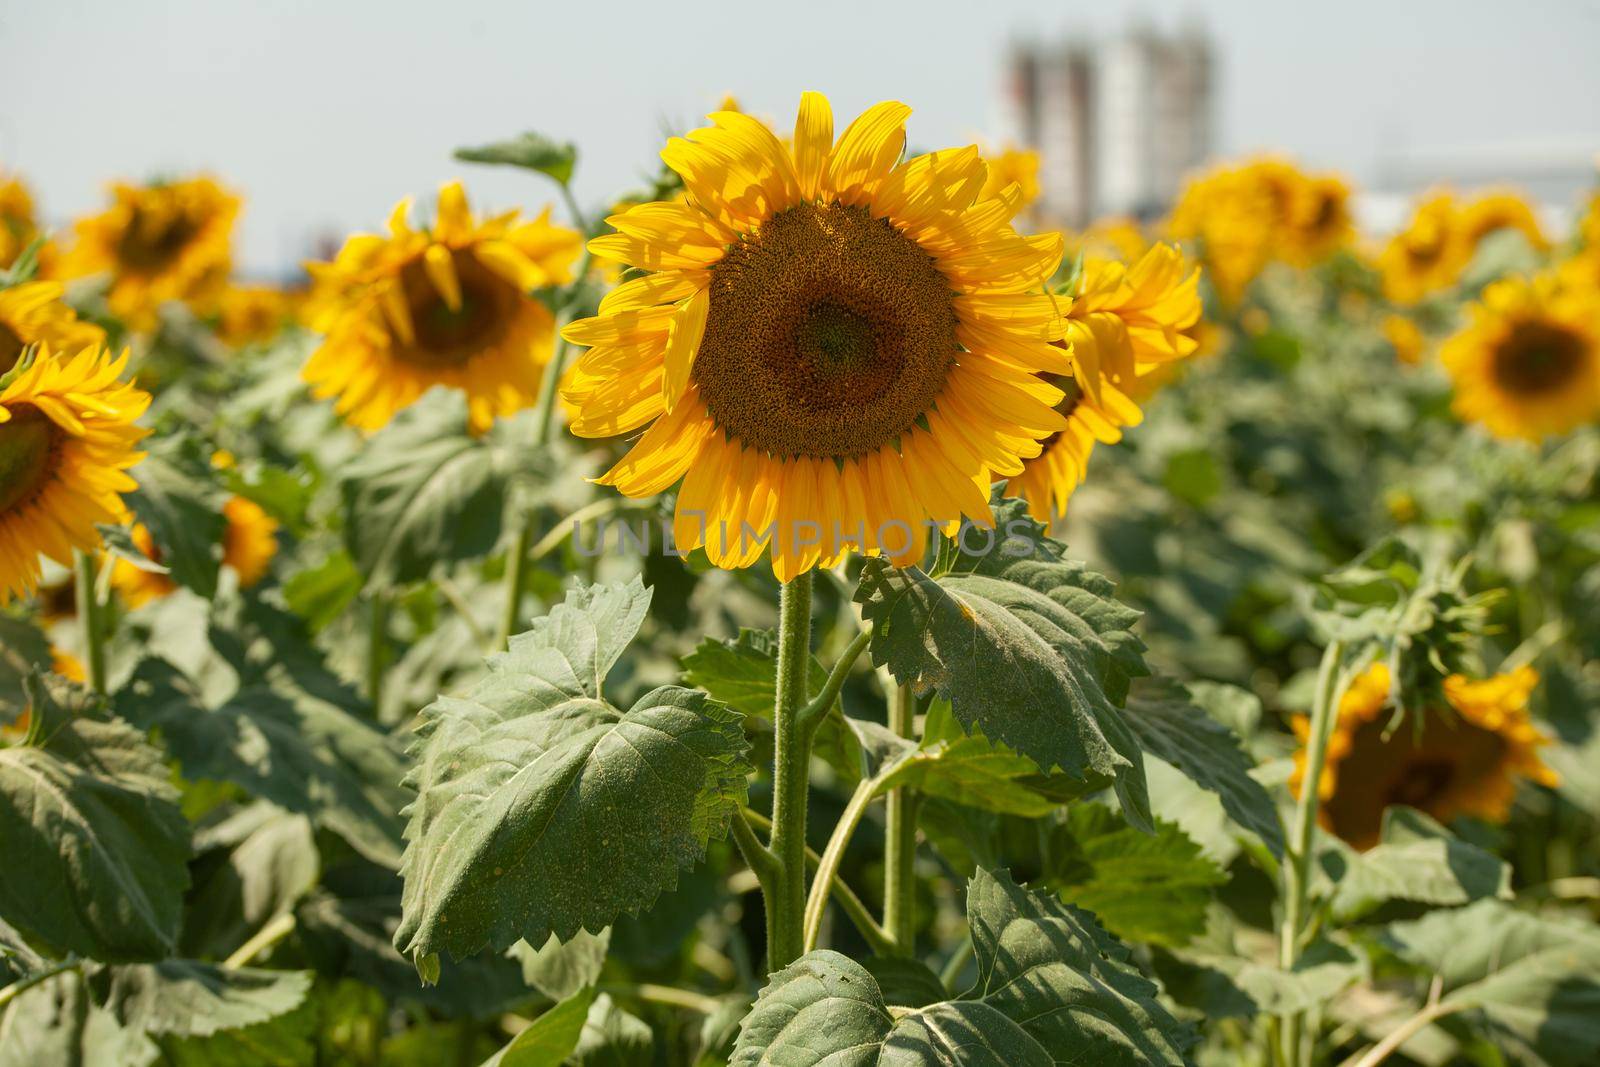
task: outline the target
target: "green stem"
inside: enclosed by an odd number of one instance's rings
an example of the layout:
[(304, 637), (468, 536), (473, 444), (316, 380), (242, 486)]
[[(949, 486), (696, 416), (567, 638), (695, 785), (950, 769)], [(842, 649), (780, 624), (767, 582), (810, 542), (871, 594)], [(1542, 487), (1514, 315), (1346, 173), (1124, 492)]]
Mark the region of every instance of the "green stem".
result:
[(226, 969), (235, 969), (246, 965), (262, 953), (291, 933), (296, 928), (296, 920), (292, 911), (279, 914), (267, 923), (233, 953), (226, 958), (222, 965)]
[(387, 632), (389, 612), (389, 597), (384, 591), (374, 591), (370, 601), (367, 667), (367, 692), (374, 718), (380, 718), (385, 671), (387, 664)]
[(786, 966), (803, 952), (806, 893), (806, 811), (809, 782), (810, 731), (804, 729), (799, 716), (806, 701), (810, 648), (812, 574), (808, 571), (783, 584), (780, 595), (774, 719), (773, 824), (770, 847), (778, 863), (773, 891), (766, 893), (769, 974)]
[(528, 563), (529, 547), (533, 537), (532, 518), (522, 524), (508, 558), (505, 582), (505, 596), (504, 609), (494, 648), (499, 651), (507, 648), (510, 636), (518, 630), (518, 625), (521, 620), (521, 605)]
[(822, 688), (800, 713), (801, 723), (810, 728), (824, 717), (836, 699), (855, 662), (870, 643), (872, 634), (870, 630), (860, 632), (854, 637), (835, 663)]
[(1466, 1005), (1462, 1003), (1443, 1003), (1435, 1002), (1427, 1005), (1365, 1053), (1352, 1056), (1341, 1067), (1376, 1067), (1418, 1033), (1437, 1020), (1462, 1010)]
[(974, 946), (969, 932), (968, 937), (959, 944), (940, 971), (940, 980), (945, 989), (953, 994), (959, 993), (954, 988), (954, 984), (974, 954)]
[(94, 692), (104, 693), (106, 688), (105, 652), (106, 628), (96, 584), (97, 576), (95, 560), (91, 553), (76, 552), (76, 608), (82, 629), (85, 657), (86, 683)]
[(875, 777), (863, 779), (858, 785), (841, 815), (819, 860), (816, 874), (805, 906), (803, 951), (808, 952), (816, 948), (827, 903), (845, 851), (868, 806), (877, 794), (879, 780)]
[(642, 1001), (686, 1009), (704, 1015), (710, 1015), (720, 1009), (722, 1002), (716, 998), (701, 993), (653, 983), (628, 984), (624, 983), (601, 983), (598, 987), (601, 992), (638, 999)]
[(68, 971), (77, 970), (80, 966), (80, 960), (70, 959), (55, 964), (44, 970), (20, 979), (0, 989), (0, 1009), (4, 1008), (12, 999), (41, 983)]
[[(913, 953), (915, 934), (915, 890), (914, 867), (916, 844), (915, 795), (909, 787), (897, 787), (889, 792), (886, 803), (885, 889), (884, 925), (896, 947), (896, 954), (906, 956)], [(888, 726), (899, 736), (911, 739), (914, 735), (915, 698), (909, 686), (901, 685), (891, 690), (888, 711)]]
[[(1305, 767), (1283, 870), (1284, 882), (1283, 918), (1280, 933), (1280, 968), (1286, 971), (1292, 970), (1299, 959), (1305, 929), (1314, 834), (1320, 803), (1320, 782), (1326, 766), (1328, 744), (1336, 721), (1345, 644), (1337, 639), (1329, 643), (1322, 657), (1309, 729)], [(1296, 1067), (1301, 1061), (1301, 1039), (1305, 1015), (1297, 1010), (1288, 1014), (1279, 1033), (1281, 1058), (1286, 1067)]]
[[(888, 955), (892, 947), (886, 932), (878, 923), (867, 906), (842, 876), (836, 873), (832, 882), (833, 897), (876, 955)], [(744, 808), (742, 814), (749, 824), (761, 829), (770, 831), (771, 822), (756, 812)], [(808, 846), (806, 852), (808, 868), (814, 870), (821, 866), (821, 857), (816, 851)]]

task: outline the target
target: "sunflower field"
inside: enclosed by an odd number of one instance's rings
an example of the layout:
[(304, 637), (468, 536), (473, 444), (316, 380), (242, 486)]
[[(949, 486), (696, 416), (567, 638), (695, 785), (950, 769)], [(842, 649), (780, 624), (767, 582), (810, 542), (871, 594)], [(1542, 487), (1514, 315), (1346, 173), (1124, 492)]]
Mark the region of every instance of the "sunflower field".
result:
[[(287, 287), (246, 283), (232, 266), (241, 196), (218, 176), (111, 184), (101, 212), (46, 233), (24, 172), (0, 175), (0, 1065), (581, 1066), (1146, 1065), (1593, 1067), (1600, 1053), (1600, 193), (1557, 234), (1512, 190), (1439, 190), (1395, 234), (1359, 232), (1347, 181), (1276, 157), (1237, 161), (1194, 176), (1167, 217), (1060, 232), (1035, 214), (1038, 160), (1026, 150), (907, 150), (909, 106), (885, 101), (852, 118), (808, 91), (790, 126), (724, 104), (597, 212), (571, 192), (579, 150), (533, 133), (456, 151), (463, 178), (405, 202)], [(535, 209), (493, 210), (467, 194), (481, 167), (515, 168)]]

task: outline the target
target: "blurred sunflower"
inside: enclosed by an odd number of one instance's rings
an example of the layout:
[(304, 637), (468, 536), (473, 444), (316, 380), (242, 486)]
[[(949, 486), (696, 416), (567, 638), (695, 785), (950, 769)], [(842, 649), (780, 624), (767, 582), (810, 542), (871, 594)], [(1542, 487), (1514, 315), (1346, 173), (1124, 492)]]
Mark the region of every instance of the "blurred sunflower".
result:
[(1513, 230), (1522, 234), (1533, 248), (1542, 251), (1548, 249), (1549, 244), (1530, 205), (1517, 194), (1509, 191), (1495, 191), (1480, 196), (1467, 205), (1462, 212), (1461, 226), (1463, 239), (1469, 248), (1474, 248), (1491, 234), (1504, 230)]
[(1471, 255), (1472, 246), (1466, 239), (1460, 211), (1454, 197), (1445, 191), (1433, 195), (1419, 205), (1406, 229), (1394, 235), (1380, 254), (1377, 263), (1386, 297), (1395, 304), (1410, 305), (1433, 293), (1454, 286)]
[(1587, 249), (1600, 248), (1600, 190), (1590, 195), (1585, 211), (1578, 223), (1577, 234), (1581, 244)]
[(1286, 261), (1297, 265), (1306, 266), (1320, 262), (1348, 244), (1354, 236), (1355, 230), (1350, 208), (1350, 188), (1343, 179), (1335, 175), (1306, 176), (1295, 185), (1286, 211), (1286, 224), (1280, 236)]
[(1078, 245), (1088, 257), (1120, 260), (1130, 262), (1138, 260), (1152, 245), (1151, 240), (1137, 221), (1128, 217), (1118, 216), (1098, 220), (1080, 235)]
[[(1541, 760), (1537, 749), (1549, 741), (1530, 721), (1526, 704), (1539, 676), (1530, 666), (1479, 681), (1452, 674), (1443, 683), (1444, 706), (1431, 707), (1394, 727), (1383, 713), (1389, 701), (1390, 671), (1380, 662), (1355, 679), (1341, 702), (1320, 785), (1322, 826), (1362, 851), (1378, 843), (1386, 807), (1407, 804), (1444, 823), (1464, 815), (1502, 823), (1508, 816), (1519, 777), (1554, 786), (1558, 778)], [(1302, 742), (1289, 785), (1297, 794), (1303, 784), (1308, 723), (1303, 717), (1293, 722)]]
[(359, 235), (350, 238), (332, 264), (307, 264), (315, 282), (307, 311), (310, 326), (326, 336), (301, 373), (319, 399), (335, 397), (335, 410), (360, 430), (376, 430), (436, 384), (465, 392), (474, 433), (486, 431), (494, 419), (534, 404), (553, 343), (553, 317), (531, 291), (570, 281), (582, 239), (576, 232), (551, 223), (548, 208), (535, 220), (519, 222), (516, 210), (479, 221), (473, 216), (460, 182), (441, 186), (434, 224), (419, 231), (408, 225), (409, 200), (399, 203), (389, 218), (389, 236)]
[(987, 199), (1001, 195), (1014, 185), (1020, 190), (1021, 198), (1018, 210), (1024, 210), (1038, 199), (1040, 192), (1039, 172), (1041, 159), (1035, 150), (1007, 147), (986, 157), (987, 175), (980, 199)]
[(893, 101), (873, 106), (834, 139), (831, 107), (820, 93), (803, 95), (791, 150), (761, 123), (734, 112), (713, 113), (710, 126), (669, 142), (662, 159), (685, 180), (686, 201), (645, 203), (607, 220), (619, 232), (592, 240), (591, 251), (651, 272), (608, 293), (597, 317), (573, 322), (564, 336), (588, 347), (566, 387), (580, 437), (605, 437), (647, 428), (629, 453), (599, 480), (635, 497), (659, 493), (684, 479), (677, 501), (676, 544), (680, 552), (703, 546), (716, 565), (741, 568), (761, 557), (770, 531), (774, 572), (781, 581), (842, 558), (851, 545), (903, 561), (921, 557), (931, 523), (992, 522), (987, 493), (993, 475), (1013, 476), (1066, 421), (1053, 410), (1063, 394), (1035, 374), (1070, 372), (1056, 299), (1040, 291), (1062, 258), (1060, 235), (1022, 237), (1008, 224), (1022, 202), (1019, 186), (981, 200), (987, 169), (975, 146), (902, 159), (909, 107)]
[(75, 682), (82, 683), (86, 682), (86, 672), (82, 661), (74, 655), (53, 645), (51, 649), (52, 663), (51, 670), (56, 674)]
[(0, 604), (30, 592), (40, 579), (40, 554), (71, 567), (73, 549), (91, 550), (101, 542), (96, 524), (121, 522), (127, 512), (119, 495), (137, 487), (126, 471), (144, 457), (136, 445), (148, 431), (133, 424), (151, 402), (148, 394), (118, 379), (127, 364), (127, 352), (117, 359), (90, 347), (73, 356), (59, 356), (43, 346), (29, 364), (15, 366), (0, 378)]
[(1180, 195), (1167, 226), (1168, 235), (1179, 242), (1191, 243), (1222, 303), (1236, 305), (1274, 254), (1274, 239), (1292, 194), (1282, 181), (1270, 187), (1259, 169), (1221, 167), (1190, 180)]
[(1094, 443), (1118, 443), (1124, 428), (1138, 425), (1143, 416), (1139, 405), (1163, 382), (1176, 361), (1195, 353), (1199, 343), (1190, 333), (1201, 320), (1198, 270), (1186, 271), (1181, 255), (1169, 245), (1152, 246), (1131, 268), (1110, 260), (1088, 260), (1068, 314), (1063, 344), (1071, 353), (1073, 372), (1040, 376), (1064, 392), (1057, 409), (1068, 425), (1045, 439), (1039, 456), (1025, 460), (1023, 472), (1012, 479), (1011, 488), (1028, 501), (1030, 513), (1040, 521), (1051, 522), (1064, 513), (1069, 498), (1083, 481)]
[[(238, 575), (241, 587), (250, 588), (264, 577), (277, 550), (278, 523), (252, 501), (236, 495), (226, 501), (222, 512), (226, 522), (222, 538), (223, 565), (232, 568)], [(130, 610), (167, 595), (179, 588), (168, 573), (144, 569), (125, 559), (117, 559), (110, 579)], [(144, 523), (137, 523), (130, 529), (131, 539), (142, 555), (156, 564), (163, 564), (163, 553)]]
[(158, 308), (167, 301), (197, 302), (212, 297), (225, 280), (231, 265), (231, 237), (241, 201), (211, 178), (203, 177), (139, 186), (121, 182), (112, 185), (113, 204), (106, 212), (76, 222), (76, 242), (64, 259), (62, 271), (70, 278), (106, 273), (110, 275), (109, 305), (111, 312), (137, 330), (153, 328)]
[(58, 352), (76, 352), (104, 343), (105, 333), (98, 326), (78, 320), (75, 311), (62, 300), (62, 285), (49, 281), (36, 281), (0, 290), (0, 375), (14, 368), (25, 347), (34, 344), (43, 344)]
[(295, 316), (295, 294), (273, 286), (259, 285), (253, 286), (230, 285), (217, 297), (217, 337), (230, 347), (239, 348), (271, 342)]
[(1535, 440), (1563, 433), (1600, 415), (1600, 290), (1563, 284), (1556, 276), (1543, 275), (1530, 279), (1505, 279), (1486, 288), (1479, 302), (1469, 306), (1469, 324), (1442, 344), (1439, 358), (1455, 384), (1454, 410), (1463, 421), (1480, 422), (1497, 437)]
[(1384, 317), (1381, 325), (1382, 333), (1394, 350), (1396, 358), (1400, 363), (1414, 366), (1421, 362), (1426, 341), (1415, 322), (1407, 316), (1396, 314), (1390, 314)]
[(17, 177), (0, 174), (0, 269), (9, 268), (39, 233), (33, 198), (26, 185)]

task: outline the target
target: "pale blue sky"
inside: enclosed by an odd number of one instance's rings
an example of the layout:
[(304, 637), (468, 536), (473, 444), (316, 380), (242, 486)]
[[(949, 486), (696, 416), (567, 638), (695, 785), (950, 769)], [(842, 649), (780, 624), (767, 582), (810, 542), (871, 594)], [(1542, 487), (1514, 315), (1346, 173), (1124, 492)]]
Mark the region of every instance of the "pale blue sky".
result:
[(440, 180), (465, 174), (474, 197), (488, 206), (537, 205), (550, 193), (527, 177), (453, 164), (450, 149), (532, 128), (578, 142), (585, 152), (577, 188), (587, 204), (632, 184), (650, 163), (664, 123), (681, 128), (732, 90), (753, 109), (788, 124), (801, 89), (821, 89), (844, 117), (876, 99), (896, 97), (913, 105), (911, 141), (924, 148), (969, 141), (993, 128), (1002, 59), (1009, 39), (1119, 28), (1135, 17), (1170, 27), (1191, 16), (1210, 28), (1220, 57), (1219, 147), (1225, 152), (1272, 146), (1369, 179), (1383, 147), (1448, 148), (1517, 143), (1600, 147), (1600, 3), (1595, 0), (1342, 0), (1312, 4), (1249, 0), (1044, 3), (1013, 0), (825, 0), (785, 5), (682, 0), (549, 3), (459, 0), (447, 4), (266, 0), (247, 4), (212, 0), (5, 0), (0, 10), (0, 165), (29, 177), (49, 218), (61, 219), (94, 206), (106, 178), (210, 168), (248, 195), (240, 258), (256, 272), (294, 262), (317, 231), (375, 227), (400, 195), (429, 193)]

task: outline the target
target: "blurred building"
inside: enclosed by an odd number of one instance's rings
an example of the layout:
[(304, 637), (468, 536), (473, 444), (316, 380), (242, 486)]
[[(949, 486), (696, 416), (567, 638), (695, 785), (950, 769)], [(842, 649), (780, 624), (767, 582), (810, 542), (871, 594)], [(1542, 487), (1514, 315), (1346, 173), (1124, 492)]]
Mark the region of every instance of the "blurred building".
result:
[(1206, 160), (1212, 145), (1213, 53), (1209, 40), (1196, 29), (1169, 36), (1144, 27), (1104, 40), (1075, 39), (1055, 44), (1028, 43), (1014, 47), (1007, 61), (1002, 121), (1011, 140), (1038, 149), (1041, 158), (1039, 215), (1066, 226), (1081, 227), (1094, 218), (1114, 214), (1149, 216), (1164, 211), (1178, 191), (1186, 173)]

